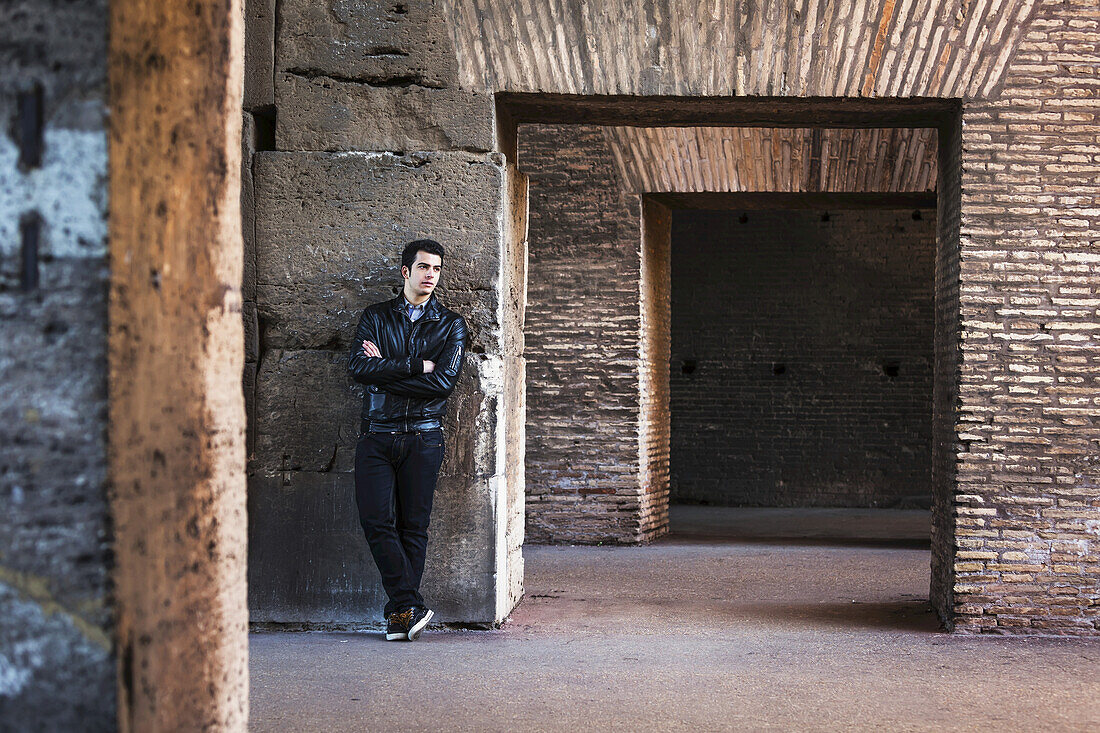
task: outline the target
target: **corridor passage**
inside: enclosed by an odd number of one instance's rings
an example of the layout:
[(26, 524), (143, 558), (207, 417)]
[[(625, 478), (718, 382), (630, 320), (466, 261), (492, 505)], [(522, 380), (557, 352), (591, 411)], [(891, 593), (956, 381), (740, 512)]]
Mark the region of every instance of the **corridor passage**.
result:
[(251, 731), (301, 731), (467, 730), (472, 731), (643, 730), (1097, 730), (1100, 724), (1100, 640), (956, 636), (941, 633), (927, 602), (929, 569), (928, 512), (860, 509), (742, 509), (674, 506), (671, 536), (644, 547), (525, 546), (526, 596), (503, 629), (491, 631), (429, 629), (418, 642), (384, 642), (377, 630), (354, 633), (255, 633), (251, 635)]

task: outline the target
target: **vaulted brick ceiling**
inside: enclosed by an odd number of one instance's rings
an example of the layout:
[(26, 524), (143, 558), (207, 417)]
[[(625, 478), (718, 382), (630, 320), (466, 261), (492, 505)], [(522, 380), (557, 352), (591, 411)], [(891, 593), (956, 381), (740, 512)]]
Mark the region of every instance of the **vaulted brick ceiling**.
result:
[(882, 97), (909, 96), (977, 98), (993, 93), (1032, 16), (1037, 0), (681, 0), (549, 0), (505, 2), (498, 0), (448, 0), (462, 86), (472, 89), (535, 91), (587, 94), (748, 95)]
[(773, 191), (790, 192), (920, 192), (936, 190), (937, 130), (925, 128), (819, 129), (706, 127), (673, 128), (605, 127), (604, 134), (626, 189), (635, 192)]

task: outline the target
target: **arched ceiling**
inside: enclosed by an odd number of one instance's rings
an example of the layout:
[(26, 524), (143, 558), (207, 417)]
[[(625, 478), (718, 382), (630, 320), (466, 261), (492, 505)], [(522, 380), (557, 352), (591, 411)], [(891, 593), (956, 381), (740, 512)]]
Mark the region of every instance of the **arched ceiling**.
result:
[(937, 165), (937, 130), (925, 128), (822, 129), (737, 127), (603, 127), (603, 132), (627, 190), (635, 192), (771, 191), (792, 192), (924, 192), (935, 190)]
[(993, 93), (1030, 20), (1038, 0), (641, 0), (445, 0), (457, 53), (460, 83), (466, 89), (594, 94), (985, 98)]

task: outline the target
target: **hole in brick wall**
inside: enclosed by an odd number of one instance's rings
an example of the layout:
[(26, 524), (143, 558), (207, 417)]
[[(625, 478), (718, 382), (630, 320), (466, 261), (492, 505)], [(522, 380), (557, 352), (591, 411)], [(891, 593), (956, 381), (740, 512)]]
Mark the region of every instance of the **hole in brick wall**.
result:
[(884, 363), (882, 367), (885, 375), (891, 378), (898, 377), (900, 365), (899, 362), (893, 361), (889, 361)]
[(747, 223), (748, 219), (747, 214), (743, 213), (738, 218), (739, 223), (743, 224)]
[(830, 221), (830, 216), (828, 212), (824, 212), (821, 217), (821, 222), (826, 222)]
[(24, 292), (35, 290), (39, 284), (40, 240), (43, 220), (36, 210), (23, 215), (20, 220), (21, 252), (21, 287)]
[(17, 143), (19, 150), (18, 167), (24, 171), (40, 167), (42, 159), (43, 145), (43, 89), (37, 82), (32, 88), (18, 94), (15, 130)]
[(912, 214), (912, 219), (916, 221), (918, 221), (922, 220), (922, 215), (920, 211), (918, 210), (914, 210)]
[(772, 367), (772, 371), (774, 375), (781, 375), (785, 374), (786, 370), (786, 365), (782, 363), (773, 363)]
[(255, 151), (275, 151), (276, 110), (274, 106), (265, 106), (253, 111), (255, 126)]
[(681, 367), (681, 373), (686, 374), (692, 374), (696, 369), (697, 364), (696, 360), (692, 359), (683, 360)]

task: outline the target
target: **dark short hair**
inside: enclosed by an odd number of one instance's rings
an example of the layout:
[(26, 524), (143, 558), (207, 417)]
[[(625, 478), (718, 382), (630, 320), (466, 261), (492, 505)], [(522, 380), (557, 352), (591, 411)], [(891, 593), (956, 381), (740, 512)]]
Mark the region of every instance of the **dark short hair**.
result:
[(421, 239), (410, 242), (405, 248), (402, 253), (402, 266), (410, 269), (415, 262), (417, 253), (421, 251), (439, 256), (442, 260), (444, 256), (444, 247), (438, 242), (431, 239)]

